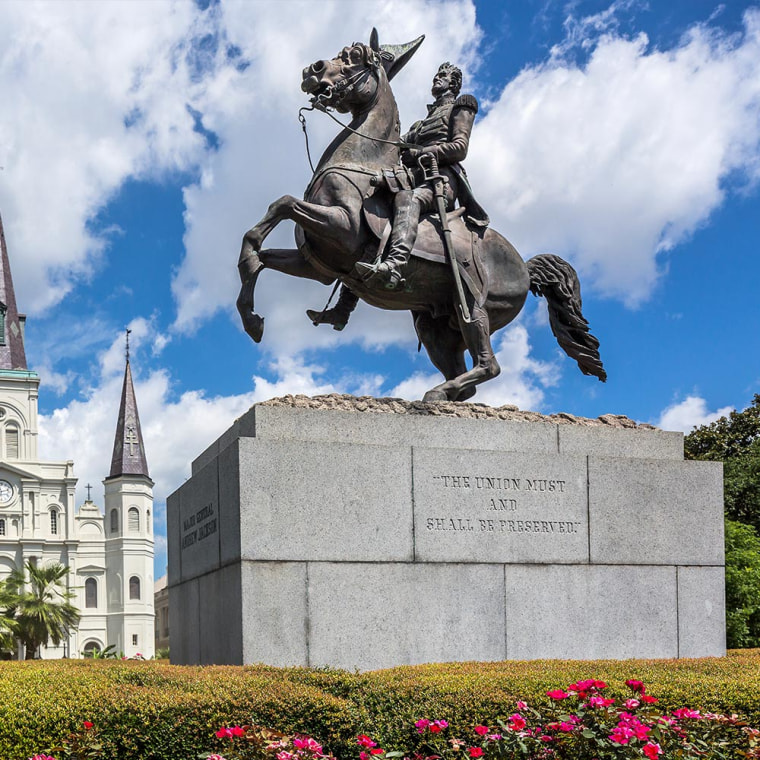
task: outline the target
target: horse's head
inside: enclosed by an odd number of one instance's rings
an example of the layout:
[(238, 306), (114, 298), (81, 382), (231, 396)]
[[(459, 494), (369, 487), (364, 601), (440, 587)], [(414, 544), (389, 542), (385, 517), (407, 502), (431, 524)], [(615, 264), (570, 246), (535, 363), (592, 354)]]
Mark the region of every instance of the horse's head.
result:
[(424, 35), (409, 44), (380, 47), (377, 32), (373, 28), (369, 45), (357, 43), (344, 47), (337, 56), (331, 59), (317, 61), (303, 70), (301, 89), (311, 96), (312, 103), (318, 107), (331, 107), (343, 113), (356, 111), (372, 101), (383, 78), (391, 79), (411, 57), (423, 41)]

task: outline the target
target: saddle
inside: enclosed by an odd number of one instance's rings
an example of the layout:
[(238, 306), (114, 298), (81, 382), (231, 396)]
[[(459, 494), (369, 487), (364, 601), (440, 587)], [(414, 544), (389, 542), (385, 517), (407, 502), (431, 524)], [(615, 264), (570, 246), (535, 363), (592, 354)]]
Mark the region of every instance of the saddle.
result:
[[(468, 224), (465, 219), (465, 208), (460, 207), (446, 214), (460, 275), (463, 283), (472, 295), (478, 305), (483, 305), (488, 288), (487, 275), (480, 256), (480, 249), (485, 231), (485, 227)], [(424, 214), (420, 219), (417, 237), (410, 256), (450, 267), (444, 244), (443, 231), (438, 213)], [(381, 258), (390, 236), (392, 221), (392, 197), (384, 193), (375, 193), (365, 198), (363, 205), (363, 213), (368, 226), (379, 242), (375, 261)]]

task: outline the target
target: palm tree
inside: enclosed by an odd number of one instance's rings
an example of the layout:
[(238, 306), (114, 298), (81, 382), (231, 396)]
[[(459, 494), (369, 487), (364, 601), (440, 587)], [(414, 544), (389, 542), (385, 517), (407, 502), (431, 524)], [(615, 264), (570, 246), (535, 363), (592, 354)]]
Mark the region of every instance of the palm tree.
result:
[(29, 561), (23, 568), (12, 571), (7, 582), (10, 591), (14, 594), (15, 622), (17, 626), (17, 636), (26, 648), (26, 659), (35, 659), (41, 645), (46, 645), (51, 640), (56, 647), (67, 637), (68, 631), (77, 627), (80, 617), (78, 609), (69, 601), (76, 595), (67, 589), (63, 582), (70, 569), (59, 563), (52, 563), (45, 566), (38, 566)]
[(11, 652), (15, 649), (15, 637), (17, 626), (14, 616), (15, 603), (17, 598), (8, 585), (7, 581), (3, 580), (0, 584), (0, 655), (4, 653)]

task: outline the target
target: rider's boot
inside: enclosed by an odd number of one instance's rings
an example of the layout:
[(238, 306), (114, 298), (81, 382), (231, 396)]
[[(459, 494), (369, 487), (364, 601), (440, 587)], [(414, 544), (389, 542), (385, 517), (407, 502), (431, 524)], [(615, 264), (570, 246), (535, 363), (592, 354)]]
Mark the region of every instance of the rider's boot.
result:
[(405, 282), (401, 275), (401, 269), (407, 263), (417, 235), (421, 207), (419, 202), (414, 196), (412, 191), (399, 191), (394, 198), (394, 221), (389, 243), (389, 252), (381, 263), (374, 265), (361, 262), (356, 264), (356, 269), (362, 277), (368, 280), (380, 280), (386, 289), (395, 290), (404, 286)]
[(315, 326), (322, 324), (328, 324), (332, 325), (334, 330), (339, 331), (344, 329), (349, 319), (350, 315), (356, 307), (359, 299), (348, 287), (342, 285), (340, 291), (339, 297), (335, 307), (323, 311), (319, 311), (308, 309), (306, 312), (307, 316)]

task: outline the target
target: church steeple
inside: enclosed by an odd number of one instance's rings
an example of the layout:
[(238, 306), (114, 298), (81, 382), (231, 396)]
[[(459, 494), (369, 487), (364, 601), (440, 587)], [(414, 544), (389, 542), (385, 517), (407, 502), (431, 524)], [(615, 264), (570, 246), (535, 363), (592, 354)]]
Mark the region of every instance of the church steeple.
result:
[(109, 476), (106, 480), (124, 475), (141, 475), (149, 478), (148, 470), (131, 372), (129, 357), (129, 335), (131, 331), (127, 330), (126, 364), (119, 413)]
[(27, 366), (23, 338), (24, 316), (18, 314), (15, 295), (1, 217), (0, 218), (0, 344), (0, 370), (27, 370)]

